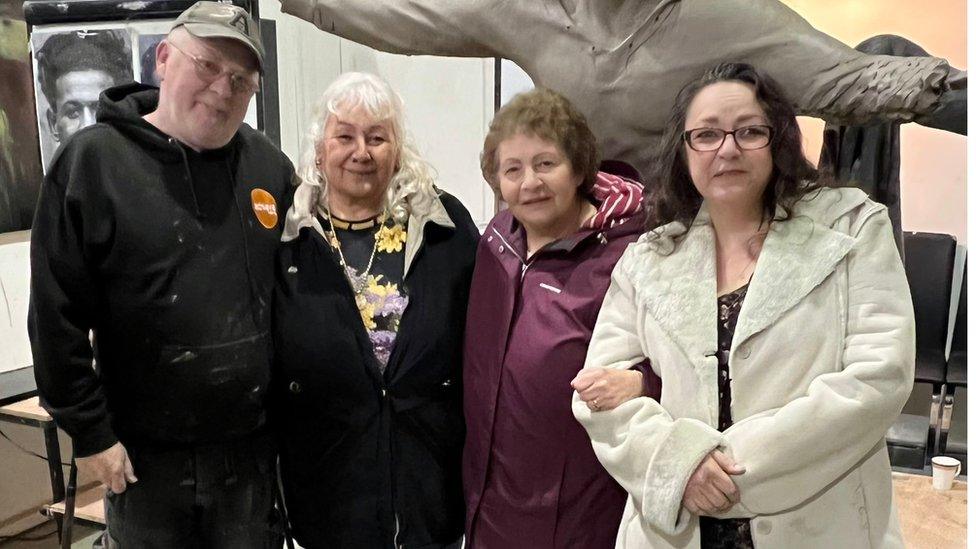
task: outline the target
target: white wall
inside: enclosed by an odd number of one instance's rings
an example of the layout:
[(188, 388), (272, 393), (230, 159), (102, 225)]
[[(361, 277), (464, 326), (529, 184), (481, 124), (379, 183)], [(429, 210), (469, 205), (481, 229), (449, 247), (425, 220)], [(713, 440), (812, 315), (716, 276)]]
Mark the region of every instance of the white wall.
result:
[(26, 327), (28, 296), (29, 266), (28, 261), (29, 231), (0, 234), (0, 350), (0, 372), (12, 370), (28, 366), (32, 363)]

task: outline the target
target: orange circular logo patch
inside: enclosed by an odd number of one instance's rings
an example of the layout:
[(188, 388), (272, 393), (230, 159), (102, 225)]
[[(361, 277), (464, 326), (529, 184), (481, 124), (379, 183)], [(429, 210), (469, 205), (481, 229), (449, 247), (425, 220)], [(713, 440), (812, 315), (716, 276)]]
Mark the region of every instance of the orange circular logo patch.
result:
[(268, 229), (272, 229), (277, 225), (278, 217), (276, 203), (273, 196), (263, 189), (257, 188), (251, 191), (252, 208), (258, 220), (262, 226)]

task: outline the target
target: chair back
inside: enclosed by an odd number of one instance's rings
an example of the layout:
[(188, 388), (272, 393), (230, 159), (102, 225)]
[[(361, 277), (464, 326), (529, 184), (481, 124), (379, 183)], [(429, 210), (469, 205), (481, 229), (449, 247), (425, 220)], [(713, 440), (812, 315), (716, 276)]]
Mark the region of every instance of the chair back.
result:
[(946, 382), (952, 386), (967, 386), (967, 295), (967, 273), (968, 269), (964, 266), (957, 313), (954, 325), (949, 356), (947, 363), (947, 371)]
[(905, 232), (904, 236), (906, 273), (913, 302), (916, 325), (916, 380), (944, 384), (945, 374), (945, 351), (947, 343), (952, 280), (956, 246), (956, 240), (952, 235), (920, 232)]
[(967, 275), (968, 269), (964, 265), (956, 318), (953, 331), (953, 335), (950, 348), (950, 354), (955, 354), (959, 352), (965, 353), (967, 349)]

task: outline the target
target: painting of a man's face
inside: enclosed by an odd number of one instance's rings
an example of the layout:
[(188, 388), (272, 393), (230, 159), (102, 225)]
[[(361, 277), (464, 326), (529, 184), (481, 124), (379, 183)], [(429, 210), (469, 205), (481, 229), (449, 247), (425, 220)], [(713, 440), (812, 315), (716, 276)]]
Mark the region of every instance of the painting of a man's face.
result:
[(55, 104), (49, 107), (47, 116), (52, 135), (59, 143), (63, 142), (80, 129), (94, 123), (99, 94), (104, 90), (117, 84), (112, 76), (105, 71), (91, 69), (66, 73), (59, 77), (55, 83)]
[(106, 89), (131, 81), (133, 76), (132, 38), (128, 30), (123, 28), (102, 28), (94, 29), (36, 30), (31, 36), (36, 62), (37, 113), (43, 165), (47, 168), (57, 148), (80, 130), (97, 122), (95, 117), (100, 93)]

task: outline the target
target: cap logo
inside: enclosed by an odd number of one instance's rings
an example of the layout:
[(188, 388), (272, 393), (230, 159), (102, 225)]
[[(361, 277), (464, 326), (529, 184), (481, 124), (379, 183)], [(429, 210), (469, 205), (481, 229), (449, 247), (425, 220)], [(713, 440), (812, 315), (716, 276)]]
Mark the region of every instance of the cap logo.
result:
[(244, 14), (238, 14), (235, 18), (230, 21), (230, 25), (238, 29), (241, 33), (245, 35), (249, 35), (247, 19)]
[(251, 191), (252, 208), (256, 217), (263, 227), (267, 229), (274, 229), (278, 221), (278, 216), (276, 204), (274, 197), (266, 191), (257, 187)]

